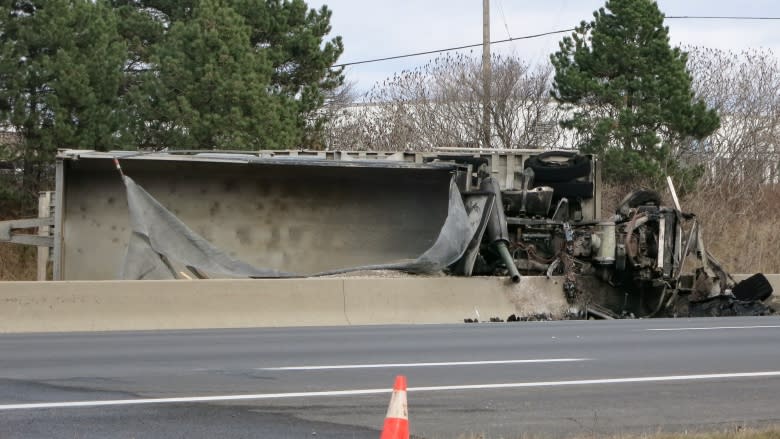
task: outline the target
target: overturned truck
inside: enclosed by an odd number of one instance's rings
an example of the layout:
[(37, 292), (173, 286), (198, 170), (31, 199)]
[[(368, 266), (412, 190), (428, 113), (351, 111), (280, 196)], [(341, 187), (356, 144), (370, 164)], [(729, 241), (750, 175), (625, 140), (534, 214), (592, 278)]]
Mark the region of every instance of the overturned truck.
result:
[[(524, 276), (560, 277), (557, 293), (565, 295), (571, 317), (623, 317), (769, 314), (774, 311), (765, 303), (773, 290), (761, 273), (737, 283), (706, 248), (695, 215), (683, 212), (679, 205), (664, 207), (657, 192), (642, 189), (627, 195), (613, 214), (601, 219), (601, 190), (599, 162), (593, 157), (573, 151), (510, 150), (506, 151), (457, 149), (425, 152), (262, 151), (254, 153), (187, 151), (165, 152), (101, 152), (62, 150), (57, 158), (53, 218), (37, 222), (54, 225), (51, 240), (54, 280), (217, 278), (273, 278), (339, 275), (382, 271), (405, 272), (413, 275), (506, 276), (508, 281), (522, 284)], [(0, 238), (13, 239), (15, 229), (33, 224), (16, 221), (0, 225)]]

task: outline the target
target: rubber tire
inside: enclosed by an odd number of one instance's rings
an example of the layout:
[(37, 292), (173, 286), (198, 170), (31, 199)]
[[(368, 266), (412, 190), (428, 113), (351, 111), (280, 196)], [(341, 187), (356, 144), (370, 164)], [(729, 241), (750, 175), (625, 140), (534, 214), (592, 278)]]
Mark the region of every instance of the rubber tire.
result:
[(536, 187), (543, 186), (551, 187), (554, 191), (553, 195), (553, 199), (560, 199), (562, 196), (570, 199), (588, 199), (593, 198), (594, 185), (592, 182), (576, 181), (571, 181), (569, 182), (548, 182), (535, 184)]
[(735, 285), (732, 290), (733, 295), (739, 300), (746, 301), (756, 300), (763, 301), (769, 298), (773, 294), (773, 289), (767, 278), (763, 274), (758, 273), (743, 280)]
[[(534, 180), (538, 182), (564, 182), (589, 175), (591, 171), (591, 161), (589, 157), (575, 152), (559, 151), (548, 151), (528, 158), (525, 163), (525, 168), (531, 168), (534, 172), (535, 176)], [(552, 157), (561, 157), (567, 159), (558, 163), (552, 163), (545, 160)]]

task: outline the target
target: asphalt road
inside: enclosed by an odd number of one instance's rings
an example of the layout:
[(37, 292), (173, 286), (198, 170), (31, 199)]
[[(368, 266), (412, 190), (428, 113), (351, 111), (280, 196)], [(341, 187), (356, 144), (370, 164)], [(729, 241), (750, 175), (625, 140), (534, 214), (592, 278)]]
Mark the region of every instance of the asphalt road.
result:
[(780, 317), (672, 320), (592, 321), (375, 327), (268, 329), (118, 333), (0, 335), (0, 438), (249, 438), (376, 438), (382, 424), (395, 374), (408, 376), (411, 433), (426, 438), (454, 438), (472, 433), (491, 438), (511, 438), (526, 434), (556, 437), (572, 435), (712, 429), (780, 424)]

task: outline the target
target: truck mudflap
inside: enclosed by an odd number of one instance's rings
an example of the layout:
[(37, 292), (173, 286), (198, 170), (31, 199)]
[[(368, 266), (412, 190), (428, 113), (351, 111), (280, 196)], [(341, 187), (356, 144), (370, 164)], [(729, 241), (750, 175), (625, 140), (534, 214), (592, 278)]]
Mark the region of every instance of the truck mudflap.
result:
[[(173, 279), (192, 276), (198, 277), (265, 278), (299, 277), (303, 274), (269, 268), (256, 267), (232, 257), (209, 242), (190, 228), (128, 176), (122, 176), (127, 192), (131, 229), (131, 236), (123, 263), (120, 278), (130, 280), (153, 279)], [(457, 261), (462, 257), (479, 226), (479, 220), (475, 221), (469, 216), (479, 218), (483, 215), (486, 203), (472, 205), (471, 213), (466, 210), (460, 192), (453, 179), (450, 183), (447, 216), (434, 244), (415, 259), (352, 267), (348, 267), (306, 274), (310, 276), (320, 276), (366, 270), (394, 270), (418, 274), (427, 274), (439, 272)]]

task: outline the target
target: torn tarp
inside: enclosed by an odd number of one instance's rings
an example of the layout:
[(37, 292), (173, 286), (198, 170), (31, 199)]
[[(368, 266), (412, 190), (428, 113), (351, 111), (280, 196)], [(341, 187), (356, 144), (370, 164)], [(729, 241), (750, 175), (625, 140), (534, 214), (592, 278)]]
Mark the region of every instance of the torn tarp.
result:
[[(458, 261), (464, 254), (472, 238), (478, 230), (480, 224), (469, 220), (469, 214), (466, 210), (459, 190), (454, 181), (450, 181), (448, 212), (445, 222), (434, 244), (415, 260), (391, 262), (384, 264), (369, 265), (328, 271), (316, 275), (330, 275), (365, 270), (394, 270), (417, 274), (425, 274), (438, 272)], [(483, 216), (480, 211), (478, 217)], [(483, 203), (482, 208), (486, 208)]]
[(269, 269), (259, 269), (239, 260), (232, 258), (214, 246), (191, 229), (130, 178), (123, 176), (126, 188), (131, 229), (131, 236), (120, 275), (120, 279), (172, 279), (178, 277), (179, 270), (190, 266), (216, 277), (283, 277), (291, 274)]
[[(120, 279), (173, 279), (186, 270), (203, 273), (210, 277), (225, 278), (264, 278), (297, 277), (302, 275), (264, 268), (258, 268), (229, 256), (196, 233), (180, 220), (128, 176), (122, 176), (126, 187), (131, 228), (131, 236), (120, 274)], [(476, 229), (470, 221), (458, 189), (453, 180), (450, 184), (448, 212), (445, 222), (434, 244), (416, 259), (390, 262), (383, 264), (345, 268), (311, 275), (316, 276), (364, 270), (394, 270), (418, 274), (435, 273), (456, 262), (464, 253)]]

